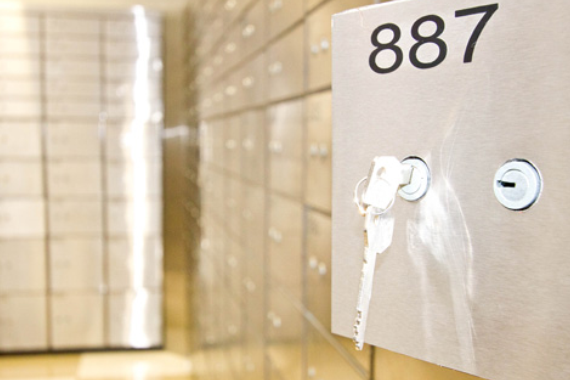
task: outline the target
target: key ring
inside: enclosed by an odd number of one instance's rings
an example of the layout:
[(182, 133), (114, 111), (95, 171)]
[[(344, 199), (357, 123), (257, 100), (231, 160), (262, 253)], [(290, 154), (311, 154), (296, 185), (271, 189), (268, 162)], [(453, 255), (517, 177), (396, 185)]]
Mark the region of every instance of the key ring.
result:
[[(361, 186), (364, 182), (368, 180), (368, 177), (363, 177), (356, 185), (354, 190), (353, 199), (354, 202), (358, 208), (359, 213), (364, 217), (367, 213), (369, 207), (363, 204), (360, 198), (359, 194), (359, 190)], [(387, 213), (391, 209), (395, 202), (395, 194), (394, 194), (387, 208), (383, 210), (378, 212), (379, 209), (374, 207), (370, 207), (372, 209), (371, 214), (377, 216)]]

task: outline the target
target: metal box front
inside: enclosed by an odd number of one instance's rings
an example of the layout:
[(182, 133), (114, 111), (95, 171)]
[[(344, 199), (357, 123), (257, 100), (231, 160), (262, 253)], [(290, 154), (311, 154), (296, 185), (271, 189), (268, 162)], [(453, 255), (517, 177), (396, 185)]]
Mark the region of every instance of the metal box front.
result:
[[(404, 0), (347, 11), (333, 18), (333, 250), (332, 331), (351, 338), (363, 255), (363, 222), (351, 198), (356, 184), (366, 174), (374, 156), (422, 157), (431, 168), (432, 180), (428, 194), (418, 202), (407, 202), (399, 197), (392, 211), (396, 221), (392, 246), (378, 258), (365, 342), (489, 379), (567, 379), (570, 373), (570, 256), (566, 253), (570, 239), (566, 223), (570, 209), (567, 193), (570, 179), (564, 172), (564, 161), (570, 136), (570, 72), (568, 68), (570, 7), (562, 0), (543, 3), (529, 0), (488, 2), (477, 0), (433, 0), (428, 2)], [(516, 157), (532, 161), (541, 171), (544, 187), (537, 203), (527, 210), (517, 212), (506, 209), (496, 199), (493, 190), (494, 174), (503, 163)], [(459, 11), (494, 4), (498, 7), (481, 32), (476, 45), (468, 43), (484, 12), (462, 17)], [(372, 70), (371, 61), (380, 67), (391, 67), (400, 49), (403, 59), (398, 68), (385, 74)], [(401, 31), (399, 38), (389, 31), (373, 37), (375, 28), (391, 23)], [(420, 68), (422, 62), (435, 62), (441, 53), (442, 40), (447, 48), (444, 59), (434, 67)], [(474, 45), (472, 60), (466, 63), (466, 50)], [(437, 26), (433, 15), (443, 21), (443, 28)], [(380, 45), (385, 50), (381, 52), (371, 58)]]

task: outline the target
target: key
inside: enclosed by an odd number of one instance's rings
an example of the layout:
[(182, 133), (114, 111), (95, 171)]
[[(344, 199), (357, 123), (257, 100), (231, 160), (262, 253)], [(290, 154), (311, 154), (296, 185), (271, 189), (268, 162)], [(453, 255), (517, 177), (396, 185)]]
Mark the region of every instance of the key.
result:
[(409, 183), (412, 175), (412, 168), (408, 165), (402, 165), (395, 157), (375, 157), (368, 175), (368, 180), (362, 198), (362, 206), (365, 211), (364, 242), (364, 260), (361, 274), (357, 306), (357, 315), (355, 321), (353, 338), (357, 350), (362, 350), (366, 328), (369, 308), (373, 287), (373, 281), (377, 255), (382, 253), (391, 245), (394, 227), (394, 219), (389, 212), (394, 202), (399, 187)]

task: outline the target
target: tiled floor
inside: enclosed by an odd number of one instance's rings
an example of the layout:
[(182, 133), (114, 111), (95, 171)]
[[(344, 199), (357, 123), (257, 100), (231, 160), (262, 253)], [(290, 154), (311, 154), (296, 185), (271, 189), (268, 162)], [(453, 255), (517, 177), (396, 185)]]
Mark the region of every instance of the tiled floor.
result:
[(6, 356), (0, 357), (0, 380), (190, 380), (192, 368), (190, 360), (180, 355), (163, 351), (151, 351), (143, 352), (100, 353), (72, 354), (40, 355)]

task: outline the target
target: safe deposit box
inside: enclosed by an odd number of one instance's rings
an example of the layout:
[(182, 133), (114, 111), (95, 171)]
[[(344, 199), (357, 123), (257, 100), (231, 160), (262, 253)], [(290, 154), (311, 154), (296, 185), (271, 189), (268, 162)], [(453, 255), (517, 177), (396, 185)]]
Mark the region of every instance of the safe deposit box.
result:
[(570, 379), (570, 177), (567, 166), (570, 136), (570, 6), (566, 0), (543, 2), (532, 0), (399, 0), (340, 13), (333, 18), (333, 251), (332, 332), (353, 338), (364, 253), (365, 201), (359, 201), (376, 172), (370, 170), (374, 157), (392, 157), (415, 165), (401, 165), (407, 172), (389, 195), (389, 205), (378, 212), (374, 219), (392, 218), (393, 224), (393, 237), (387, 249), (377, 255), (364, 342), (491, 380)]

